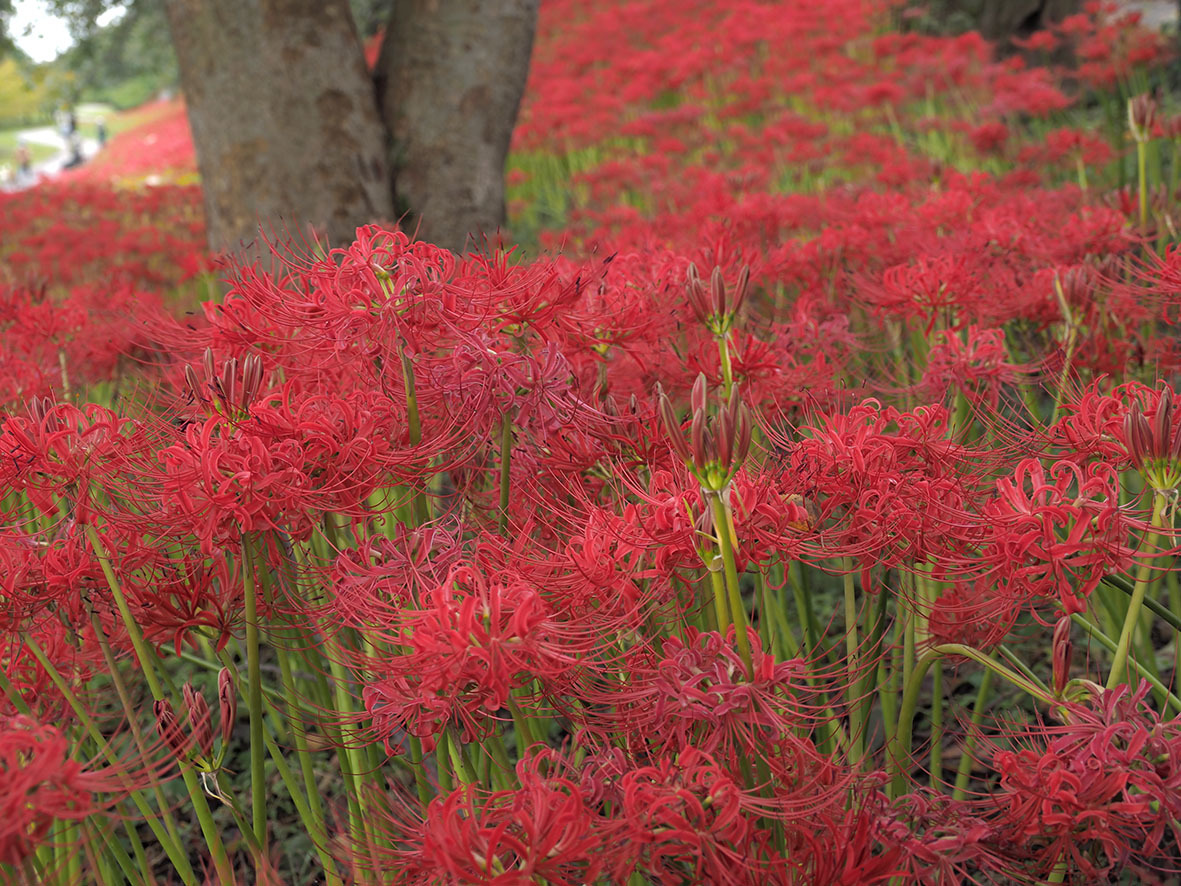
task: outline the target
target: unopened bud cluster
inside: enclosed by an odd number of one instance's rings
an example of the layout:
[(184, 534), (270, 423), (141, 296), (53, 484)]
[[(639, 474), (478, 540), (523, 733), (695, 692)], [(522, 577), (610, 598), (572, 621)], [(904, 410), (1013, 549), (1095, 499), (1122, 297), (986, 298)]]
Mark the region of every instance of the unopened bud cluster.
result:
[(1146, 143), (1150, 141), (1158, 113), (1158, 102), (1151, 93), (1142, 93), (1128, 100), (1128, 113), (1129, 127), (1133, 140), (1139, 143)]
[(189, 392), (198, 402), (211, 404), (228, 418), (240, 418), (246, 416), (261, 387), (264, 376), (261, 358), (252, 352), (239, 363), (238, 359), (233, 357), (226, 361), (220, 374), (216, 370), (212, 351), (206, 348), (203, 359), (204, 380), (200, 379), (195, 369), (190, 365), (186, 365), (184, 371)]
[(696, 317), (715, 337), (722, 338), (729, 334), (745, 300), (749, 286), (750, 266), (743, 266), (732, 294), (728, 292), (719, 267), (713, 268), (708, 286), (701, 279), (694, 264), (689, 265), (686, 288), (688, 299)]
[(1166, 387), (1160, 393), (1158, 408), (1151, 422), (1145, 416), (1139, 403), (1134, 403), (1124, 421), (1124, 433), (1125, 441), (1133, 466), (1139, 470), (1152, 488), (1159, 492), (1176, 491), (1181, 484), (1181, 427), (1174, 429), (1172, 420), (1174, 392)]
[(156, 700), (154, 707), (157, 731), (181, 762), (190, 763), (203, 772), (215, 772), (220, 769), (226, 753), (237, 713), (237, 701), (231, 673), (223, 668), (218, 677), (218, 694), (220, 725), (220, 748), (215, 755), (211, 711), (204, 697), (187, 682), (182, 688), (182, 696), (188, 717), (187, 731), (181, 723), (171, 703), (166, 699)]
[(728, 401), (721, 407), (716, 416), (711, 416), (708, 411), (707, 382), (704, 374), (699, 374), (692, 389), (691, 400), (692, 411), (689, 438), (685, 439), (681, 425), (667, 396), (661, 391), (659, 402), (661, 417), (675, 452), (699, 481), (706, 493), (721, 493), (726, 491), (749, 452), (752, 436), (752, 424), (749, 412), (742, 401), (739, 385), (733, 387)]

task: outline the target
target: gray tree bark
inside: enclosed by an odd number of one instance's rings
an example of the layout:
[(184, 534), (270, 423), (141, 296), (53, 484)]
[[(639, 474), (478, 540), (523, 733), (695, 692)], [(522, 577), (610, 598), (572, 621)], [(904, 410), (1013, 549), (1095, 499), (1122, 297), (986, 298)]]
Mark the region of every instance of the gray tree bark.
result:
[(402, 224), (412, 228), (417, 223), (421, 238), (461, 252), (469, 236), (492, 235), (504, 222), (504, 168), (511, 135), (528, 72), (539, 0), (396, 0), (375, 74), (382, 114), (389, 131), (396, 207), (411, 216)]
[(1082, 10), (1084, 0), (949, 0), (944, 7), (946, 12), (955, 12), (973, 22), (983, 35), (991, 40), (1004, 42), (1014, 37), (1024, 38), (1065, 18)]
[(260, 223), (301, 235), (309, 222), (334, 243), (350, 242), (359, 223), (392, 216), (382, 126), (347, 0), (165, 0), (204, 189), (208, 238), (213, 250), (237, 250), (257, 237)]
[(1001, 40), (1013, 37), (1027, 37), (1035, 31), (1045, 28), (1082, 9), (1082, 0), (986, 0), (981, 23), (981, 32), (991, 39)]
[(463, 248), (468, 235), (492, 231), (504, 221), (504, 163), (529, 64), (539, 0), (396, 0), (376, 78), (368, 73), (347, 0), (165, 0), (204, 189), (208, 237), (212, 249), (240, 251), (257, 237), (260, 224), (301, 235), (309, 222), (335, 245), (350, 242), (358, 225), (376, 221), (391, 222), (409, 209), (410, 225), (421, 223), (420, 236), (457, 251)]

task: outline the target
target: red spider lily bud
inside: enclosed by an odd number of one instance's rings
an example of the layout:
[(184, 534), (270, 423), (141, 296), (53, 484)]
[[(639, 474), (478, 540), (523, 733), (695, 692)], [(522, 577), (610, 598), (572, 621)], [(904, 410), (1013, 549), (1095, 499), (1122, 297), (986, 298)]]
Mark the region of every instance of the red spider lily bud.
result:
[(733, 467), (736, 471), (738, 466), (745, 462), (751, 446), (753, 434), (753, 426), (749, 411), (744, 404), (740, 404), (736, 422), (736, 435), (734, 447), (734, 456)]
[(720, 267), (715, 266), (711, 274), (711, 299), (714, 317), (723, 318), (728, 315), (727, 306), (727, 297), (725, 285)]
[(713, 460), (713, 440), (712, 435), (707, 427), (707, 416), (704, 408), (693, 412), (690, 434), (690, 447), (692, 455), (692, 463), (700, 472)]
[(684, 463), (688, 464), (692, 462), (692, 455), (685, 441), (680, 424), (671, 403), (666, 395), (661, 390), (658, 396), (659, 412), (667, 434), (674, 450), (677, 455)]
[(690, 264), (687, 273), (686, 293), (691, 307), (697, 319), (704, 324), (708, 324), (712, 315), (711, 307), (703, 284), (694, 265)]
[(1129, 126), (1133, 140), (1143, 143), (1148, 142), (1151, 138), (1158, 111), (1158, 104), (1154, 96), (1150, 93), (1143, 93), (1130, 99), (1128, 103), (1128, 112)]
[(237, 717), (237, 699), (231, 672), (228, 668), (224, 668), (219, 672), (218, 681), (218, 695), (220, 714), (221, 739), (223, 752), (229, 741)]
[(1151, 455), (1156, 459), (1163, 459), (1168, 457), (1171, 446), (1170, 440), (1172, 427), (1172, 393), (1169, 389), (1161, 392), (1160, 404), (1154, 417)]
[(1152, 432), (1138, 402), (1133, 405), (1125, 418), (1124, 427), (1125, 442), (1133, 465), (1139, 468), (1143, 467), (1151, 453), (1151, 440)]
[(212, 758), (213, 740), (210, 709), (203, 696), (192, 688), (191, 683), (185, 683), (182, 689), (182, 694), (189, 716), (192, 739), (199, 756), (207, 760)]
[(704, 373), (699, 373), (694, 383), (691, 393), (690, 401), (691, 409), (694, 414), (705, 412), (707, 403), (707, 381)]
[(263, 379), (263, 369), (261, 357), (257, 354), (252, 353), (244, 358), (242, 370), (242, 384), (241, 399), (238, 405), (243, 411), (253, 402), (261, 386)]
[(163, 699), (154, 702), (154, 709), (157, 732), (161, 737), (172, 749), (179, 759), (186, 759), (188, 752), (188, 742), (184, 735), (171, 703)]
[(737, 315), (740, 311), (745, 301), (749, 287), (750, 275), (750, 269), (749, 265), (744, 265), (739, 274), (738, 280), (735, 287), (735, 291), (730, 310), (731, 316)]
[(1061, 697), (1070, 679), (1069, 674), (1073, 648), (1071, 643), (1070, 636), (1072, 622), (1070, 616), (1062, 616), (1056, 625), (1053, 633), (1052, 646), (1052, 664), (1053, 688), (1056, 695)]
[(1068, 268), (1058, 276), (1058, 284), (1061, 290), (1062, 297), (1068, 307), (1076, 307), (1088, 304), (1095, 290), (1094, 279), (1094, 272), (1086, 265), (1076, 265)]
[(719, 462), (731, 474), (737, 471), (748, 455), (753, 433), (749, 412), (742, 400), (740, 387), (736, 385), (732, 388), (730, 399), (725, 407), (719, 415)]
[(716, 427), (717, 431), (717, 443), (716, 447), (718, 464), (724, 469), (730, 466), (734, 448), (736, 429), (734, 416), (729, 409), (724, 409), (718, 414)]
[(203, 401), (205, 398), (201, 385), (196, 372), (191, 365), (186, 364), (184, 368), (184, 373), (187, 385), (192, 396), (199, 401)]
[(237, 358), (232, 357), (224, 363), (221, 379), (221, 389), (223, 398), (228, 405), (237, 405), (238, 363)]

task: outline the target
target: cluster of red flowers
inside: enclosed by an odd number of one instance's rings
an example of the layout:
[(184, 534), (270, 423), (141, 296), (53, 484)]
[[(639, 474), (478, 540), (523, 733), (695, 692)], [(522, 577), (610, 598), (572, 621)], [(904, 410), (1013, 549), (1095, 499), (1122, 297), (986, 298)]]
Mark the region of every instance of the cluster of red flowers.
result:
[[(142, 745), (144, 722), (114, 725), (96, 690), (126, 658), (145, 670), (161, 734), (182, 768), (250, 830), (219, 766), (234, 740), (235, 689), (262, 731), (261, 679), (269, 683), (266, 743), (301, 759), (280, 772), (332, 882), (580, 883), (669, 882), (817, 884), (1090, 881), (1115, 871), (1175, 868), (1180, 707), (1138, 606), (1176, 590), (1172, 521), (1181, 475), (1173, 341), (1181, 252), (1154, 258), (1134, 200), (1107, 199), (1104, 165), (1119, 153), (1053, 118), (1081, 83), (1102, 84), (1163, 51), (1158, 40), (1099, 9), (1057, 29), (1085, 64), (1063, 71), (995, 59), (979, 36), (929, 37), (892, 28), (898, 3), (547, 2), (517, 145), (519, 196), (554, 193), (539, 177), (556, 157), (574, 174), (564, 227), (542, 238), (568, 250), (527, 261), (513, 250), (461, 256), (374, 226), (326, 255), (275, 242), (274, 268), (222, 266), (229, 293), (188, 312), (203, 272), (197, 187), (111, 188), (75, 181), (0, 198), (4, 348), (0, 358), (0, 670), (0, 772), (17, 804), (0, 831), (0, 870), (56, 872), (52, 841), (80, 837), (73, 820), (131, 818), (162, 765), (84, 759), (65, 737), (124, 727)], [(179, 695), (152, 676), (184, 658), (217, 666), (249, 663), (219, 680), (223, 738), (215, 756), (208, 703), (189, 685)], [(1070, 669), (1066, 615), (1109, 644), (1087, 667), (1113, 667), (1106, 691)], [(989, 716), (986, 682), (969, 713), (951, 675), (979, 678), (1006, 680), (1005, 717)], [(183, 168), (188, 148), (175, 130), (161, 163)], [(260, 641), (280, 664), (274, 681), (257, 666)], [(945, 780), (943, 753), (955, 748), (961, 772)], [(176, 828), (159, 827), (174, 865)], [(214, 870), (226, 872), (202, 818)], [(255, 780), (253, 804), (278, 787)]]

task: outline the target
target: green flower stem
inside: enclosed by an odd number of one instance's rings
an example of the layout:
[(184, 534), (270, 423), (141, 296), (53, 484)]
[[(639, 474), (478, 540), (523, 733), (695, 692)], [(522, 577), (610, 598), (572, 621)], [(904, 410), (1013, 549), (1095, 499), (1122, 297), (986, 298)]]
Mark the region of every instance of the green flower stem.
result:
[[(326, 883), (330, 886), (337, 886), (342, 882), (330, 854), (326, 852), (327, 840), (327, 830), (311, 755), (308, 747), (304, 721), (297, 706), (287, 706), (287, 718), (290, 724), (290, 732), (295, 745), (307, 801), (301, 816), (316, 846), (325, 870)], [(298, 694), (289, 652), (281, 643), (273, 646), (278, 657), (285, 694), (290, 699)], [(294, 793), (291, 798), (299, 805)], [(292, 793), (292, 786), (288, 784), (288, 792)], [(282, 755), (271, 754), (278, 760)]]
[[(107, 554), (93, 524), (86, 524), (85, 533), (96, 555), (133, 646), (153, 698), (158, 701), (167, 699), (155, 667), (155, 658), (131, 612)], [(207, 846), (211, 852), (213, 863), (219, 877), (228, 882), (233, 882), (233, 873), (225, 847), (212, 816), (207, 800), (195, 774), (190, 767), (182, 766), (181, 773)]]
[(977, 742), (979, 729), (982, 722), (993, 677), (993, 670), (984, 669), (974, 703), (970, 722), (972, 727), (966, 737), (957, 769), (953, 794), (953, 800), (961, 801), (965, 799)]
[(758, 631), (763, 641), (763, 648), (776, 653), (777, 647), (777, 629), (776, 620), (772, 614), (771, 607), (770, 594), (762, 570), (758, 569), (755, 573), (756, 595), (758, 610)]
[(847, 704), (849, 721), (850, 763), (855, 768), (859, 766), (864, 754), (864, 727), (862, 717), (863, 712), (859, 693), (861, 688), (860, 667), (860, 653), (857, 622), (858, 618), (854, 577), (852, 573), (853, 565), (850, 558), (844, 558), (842, 566), (844, 572), (843, 585), (847, 680), (848, 688)]
[[(1148, 609), (1152, 614), (1166, 622), (1176, 632), (1181, 632), (1181, 598), (1175, 610), (1150, 597), (1146, 596), (1142, 601), (1144, 608)], [(1103, 584), (1120, 592), (1130, 597), (1134, 594), (1134, 584), (1127, 582), (1122, 576), (1110, 575), (1103, 578)], [(1176, 572), (1170, 571), (1167, 576), (1173, 586), (1181, 588), (1176, 579)]]
[[(1105, 688), (1112, 689), (1124, 679), (1133, 635), (1140, 616), (1141, 608), (1151, 581), (1152, 569), (1150, 563), (1142, 562), (1138, 568), (1136, 581), (1128, 608), (1119, 640), (1113, 656), (1113, 661)], [(1150, 529), (1142, 549), (1148, 554), (1155, 548), (1163, 522), (1167, 500), (1159, 493), (1154, 496), (1154, 503)]]
[[(1181, 584), (1176, 569), (1170, 569), (1166, 575), (1167, 586), (1169, 601), (1169, 607), (1175, 612), (1181, 612)], [(1181, 676), (1181, 638), (1174, 628), (1174, 673)]]
[(933, 683), (931, 701), (931, 729), (930, 752), (930, 784), (933, 790), (939, 790), (943, 779), (942, 768), (943, 714), (943, 681), (942, 662), (936, 661), (932, 667)]
[(414, 774), (417, 795), (422, 811), (425, 812), (432, 799), (432, 791), (426, 776), (424, 754), (421, 740), (418, 736), (408, 735), (408, 742), (410, 761)]
[[(306, 726), (301, 707), (298, 703), (299, 690), (291, 660), (291, 655), (285, 643), (281, 641), (271, 644), (279, 663), (283, 692), (282, 699), (286, 713), (286, 730), (291, 735), (299, 762), (306, 800), (302, 808), (298, 791), (284, 778), (285, 784), (320, 855), (328, 885), (335, 886), (341, 882), (334, 863), (325, 848), (327, 844), (327, 830), (313, 763), (307, 740)], [(293, 564), (282, 539), (276, 532), (275, 548), (282, 552), (282, 562), (275, 575), (284, 591), (294, 595), (297, 579)], [(265, 597), (273, 598), (270, 570), (264, 569), (261, 574)], [(277, 720), (280, 709), (273, 694), (265, 697)], [(282, 777), (286, 760), (275, 759)]]
[(81, 866), (82, 856), (76, 851), (77, 841), (81, 830), (79, 822), (74, 820), (62, 820), (58, 822), (60, 833), (60, 841), (55, 848), (60, 857), (58, 865), (58, 870), (64, 871), (65, 883), (81, 883)]
[(1066, 339), (1064, 351), (1064, 361), (1056, 393), (1054, 398), (1052, 414), (1048, 423), (1051, 427), (1056, 424), (1062, 403), (1064, 399), (1069, 381), (1074, 351), (1076, 346), (1078, 329), (1073, 317), (1072, 310), (1065, 297), (1060, 280), (1056, 276), (1053, 283), (1056, 297), (1063, 316), (1066, 332)]
[[(150, 871), (145, 867), (137, 871), (134, 863), (120, 842), (91, 818), (83, 824), (89, 833), (87, 843), (93, 844), (96, 840), (101, 842), (104, 847), (106, 855), (113, 859), (127, 882), (132, 883), (140, 882), (146, 885), (152, 881)], [(114, 878), (109, 878), (109, 882), (114, 882)], [(134, 828), (128, 828), (129, 833)]]
[[(316, 814), (311, 808), (310, 801), (319, 806), (318, 789), (313, 779), (306, 801), (296, 782), (283, 752), (269, 732), (264, 732), (267, 749), (302, 821), (308, 826), (308, 832), (323, 867), (325, 886), (342, 886), (343, 882), (337, 869), (335, 861), (330, 853), (327, 833), (322, 824), (317, 822)], [(319, 818), (322, 822), (322, 811)]]
[(455, 733), (452, 727), (445, 727), (447, 738), (446, 746), (450, 761), (457, 779), (464, 785), (471, 785), (477, 783), (476, 777), (469, 764), (463, 744)]
[(454, 789), (454, 783), (451, 754), (449, 747), (449, 733), (445, 728), (439, 735), (435, 746), (436, 768), (441, 794), (450, 794)]
[[(98, 746), (102, 755), (113, 768), (118, 768), (119, 763), (110, 744), (61, 675), (32, 636), (26, 635), (23, 642), (27, 646), (73, 711), (79, 722)], [(174, 841), (151, 808), (138, 790), (129, 790), (128, 795), (134, 804), (186, 884), (194, 884), (198, 882), (186, 855), (178, 842)]]
[(1006, 662), (1018, 673), (1024, 677), (1028, 685), (1033, 686), (1040, 695), (1045, 698), (1052, 698), (1054, 694), (1047, 684), (1015, 653), (1003, 645), (999, 645), (996, 650)]
[[(1170, 707), (1176, 712), (1181, 713), (1181, 698), (1171, 692), (1165, 684), (1137, 661), (1132, 661), (1131, 666), (1138, 674), (1142, 678), (1151, 685), (1158, 695)], [(1071, 616), (1073, 622), (1081, 626), (1094, 639), (1110, 651), (1116, 651), (1117, 644), (1098, 627), (1080, 614), (1075, 614)]]
[(788, 579), (791, 585), (798, 619), (804, 633), (803, 646), (805, 655), (820, 649), (819, 630), (812, 605), (811, 590), (803, 564), (799, 561), (793, 561), (788, 568)]
[[(147, 760), (147, 752), (142, 732), (135, 714), (136, 707), (133, 703), (112, 649), (96, 613), (91, 611), (91, 621), (95, 636), (102, 652), (111, 679), (124, 710), (137, 750)], [(181, 841), (179, 830), (170, 805), (167, 801), (159, 784), (153, 786), (153, 791), (164, 826), (179, 847)]]
[(1140, 227), (1146, 230), (1148, 219), (1148, 187), (1147, 164), (1147, 142), (1137, 139), (1136, 145), (1138, 185), (1139, 219)]
[(742, 600), (734, 548), (736, 541), (733, 536), (733, 522), (729, 504), (721, 494), (707, 495), (713, 510), (714, 526), (722, 555), (727, 588), (729, 616), (735, 629), (738, 651), (745, 668), (748, 680), (753, 677), (753, 664), (745, 611)]
[(246, 632), (246, 653), (248, 673), (247, 686), (247, 700), (249, 715), (250, 741), (252, 826), (255, 838), (265, 854), (267, 843), (267, 827), (265, 763), (266, 749), (264, 735), (258, 603), (258, 590), (255, 578), (255, 562), (248, 537), (243, 535), (241, 543)]
[(515, 772), (507, 754), (502, 735), (499, 731), (493, 731), (486, 741), (487, 745), (485, 749), (491, 762), (489, 774), (489, 785), (495, 790), (506, 790), (514, 786), (516, 782)]
[(1038, 700), (1053, 704), (1054, 699), (1048, 696), (1038, 687), (1021, 674), (1006, 667), (978, 650), (959, 644), (944, 644), (934, 647), (919, 658), (905, 687), (896, 730), (888, 746), (886, 764), (893, 774), (890, 789), (890, 798), (896, 798), (904, 792), (907, 778), (905, 762), (911, 760), (911, 746), (913, 723), (923, 682), (928, 671), (935, 662), (948, 655), (958, 655), (966, 657), (992, 670), (1015, 686)]
[(725, 581), (720, 570), (710, 565), (708, 571), (713, 603), (713, 618), (715, 623), (714, 627), (719, 633), (724, 635), (730, 622), (726, 598)]
[[(364, 803), (360, 778), (364, 768), (361, 749), (354, 746), (355, 741), (346, 737), (345, 730), (341, 729), (338, 737), (342, 747), (339, 756), (343, 779), (347, 788), (350, 826), (354, 838), (360, 838), (364, 831)], [(329, 663), (334, 708), (340, 715), (347, 717), (353, 713), (353, 700), (348, 690), (349, 677), (342, 660), (343, 650), (335, 637), (327, 633), (323, 636), (325, 653)]]
[(733, 370), (727, 334), (716, 337), (719, 350), (720, 365), (723, 381), (723, 390), (722, 395), (723, 401), (728, 401), (731, 395), (733, 384)]
[(540, 741), (539, 737), (532, 731), (532, 724), (520, 706), (514, 694), (515, 690), (511, 690), (507, 702), (514, 724), (517, 742), (517, 753), (519, 758), (523, 757), (525, 749)]

